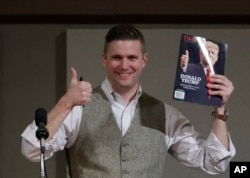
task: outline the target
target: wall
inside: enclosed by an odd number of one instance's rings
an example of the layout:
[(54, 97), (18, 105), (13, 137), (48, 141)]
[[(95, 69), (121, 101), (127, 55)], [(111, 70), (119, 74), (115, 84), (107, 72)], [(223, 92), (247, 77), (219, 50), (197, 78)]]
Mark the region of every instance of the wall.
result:
[[(21, 142), (20, 135), (27, 124), (34, 120), (34, 112), (36, 108), (41, 107), (50, 108), (55, 102), (58, 94), (65, 90), (65, 70), (61, 74), (59, 70), (64, 69), (65, 62), (63, 57), (59, 59), (60, 55), (56, 54), (60, 47), (57, 43), (60, 41), (60, 36), (65, 30), (66, 26), (36, 25), (0, 25), (0, 45), (1, 89), (0, 97), (1, 111), (0, 127), (1, 137), (1, 143), (0, 152), (1, 156), (0, 177), (6, 178), (17, 177), (32, 177), (39, 176), (39, 164), (32, 163), (24, 159), (21, 154)], [(56, 165), (57, 156), (47, 163), (49, 177), (64, 177), (59, 175), (63, 173), (64, 164), (60, 164)], [(56, 172), (58, 165), (61, 166), (60, 171)], [(65, 54), (65, 50), (61, 50), (61, 56)], [(61, 46), (64, 47), (65, 40)]]

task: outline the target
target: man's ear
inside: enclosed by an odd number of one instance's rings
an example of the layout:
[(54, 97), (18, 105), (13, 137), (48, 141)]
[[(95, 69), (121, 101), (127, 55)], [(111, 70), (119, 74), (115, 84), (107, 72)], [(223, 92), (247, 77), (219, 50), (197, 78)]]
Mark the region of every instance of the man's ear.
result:
[(144, 61), (143, 65), (143, 69), (145, 67), (148, 61), (148, 53), (145, 53), (143, 56), (143, 61)]
[(107, 56), (103, 53), (101, 57), (102, 63), (102, 64), (105, 68), (106, 64)]

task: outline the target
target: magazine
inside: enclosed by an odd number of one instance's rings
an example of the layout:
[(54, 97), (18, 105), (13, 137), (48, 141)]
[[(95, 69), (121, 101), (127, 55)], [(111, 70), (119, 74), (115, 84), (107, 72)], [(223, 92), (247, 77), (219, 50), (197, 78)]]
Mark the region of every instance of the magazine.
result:
[(173, 99), (181, 101), (189, 102), (203, 105), (214, 106), (221, 106), (221, 96), (210, 96), (208, 93), (207, 83), (213, 74), (219, 74), (224, 75), (225, 62), (228, 46), (227, 44), (216, 41), (203, 37), (185, 34), (182, 34), (181, 37), (177, 65), (175, 82), (173, 95)]

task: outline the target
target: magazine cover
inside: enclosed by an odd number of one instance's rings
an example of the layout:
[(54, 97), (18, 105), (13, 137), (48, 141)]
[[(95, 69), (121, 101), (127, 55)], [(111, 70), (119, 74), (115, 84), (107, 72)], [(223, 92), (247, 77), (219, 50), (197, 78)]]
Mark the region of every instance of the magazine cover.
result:
[(210, 76), (214, 74), (220, 74), (224, 75), (225, 62), (227, 51), (228, 45), (223, 43), (202, 37), (191, 35), (186, 34), (182, 34), (181, 36), (179, 52), (177, 63), (176, 76), (173, 97), (176, 100), (211, 106), (221, 106), (221, 96), (208, 96), (208, 89), (206, 86), (209, 81)]

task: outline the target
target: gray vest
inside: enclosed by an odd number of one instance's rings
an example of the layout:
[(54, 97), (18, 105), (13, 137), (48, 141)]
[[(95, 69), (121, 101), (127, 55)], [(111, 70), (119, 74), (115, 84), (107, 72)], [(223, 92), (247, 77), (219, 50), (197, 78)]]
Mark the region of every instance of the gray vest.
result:
[(101, 88), (96, 88), (93, 93), (92, 101), (84, 107), (84, 120), (80, 126), (80, 131), (77, 140), (69, 150), (70, 171), (73, 178), (123, 178), (127, 177), (132, 178), (158, 178), (163, 177), (164, 168), (167, 151), (165, 140), (165, 111), (163, 103), (143, 93), (139, 100), (134, 117), (129, 128), (123, 137), (114, 117), (109, 102)]

